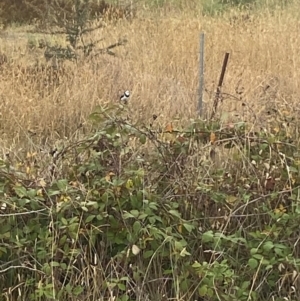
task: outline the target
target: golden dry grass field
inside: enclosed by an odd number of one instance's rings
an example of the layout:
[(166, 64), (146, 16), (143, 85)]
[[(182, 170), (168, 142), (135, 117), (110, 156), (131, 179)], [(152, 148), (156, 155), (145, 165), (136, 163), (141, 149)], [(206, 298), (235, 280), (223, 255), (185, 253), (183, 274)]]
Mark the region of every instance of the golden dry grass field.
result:
[(263, 10), (259, 12), (230, 12), (221, 17), (203, 17), (191, 11), (176, 12), (165, 9), (158, 13), (141, 12), (131, 21), (122, 20), (92, 32), (89, 37), (92, 41), (103, 39), (98, 47), (104, 47), (126, 37), (128, 43), (115, 49), (116, 56), (105, 54), (74, 64), (66, 62), (58, 83), (51, 84), (52, 79), (45, 69), (38, 69), (33, 66), (45, 64), (44, 50), (38, 48), (38, 41), (42, 39), (53, 45), (65, 42), (63, 36), (37, 33), (32, 33), (27, 27), (2, 29), (0, 36), (0, 53), (7, 55), (7, 61), (2, 64), (0, 71), (0, 145), (4, 152), (22, 147), (29, 148), (33, 145), (42, 144), (74, 135), (80, 125), (86, 125), (86, 118), (96, 105), (118, 101), (120, 94), (127, 89), (131, 91), (130, 110), (132, 120), (148, 121), (155, 113), (163, 125), (177, 117), (175, 124), (197, 117), (199, 57), (199, 34), (205, 32), (205, 91), (204, 95), (205, 107), (208, 112), (211, 108), (225, 52), (229, 52), (230, 56), (223, 87), (224, 99), (217, 111), (224, 123), (245, 120), (254, 121), (257, 125), (265, 127), (269, 118), (275, 118), (282, 115), (298, 115), (299, 90), (300, 42), (299, 32), (300, 26), (300, 5), (296, 3), (284, 9)]

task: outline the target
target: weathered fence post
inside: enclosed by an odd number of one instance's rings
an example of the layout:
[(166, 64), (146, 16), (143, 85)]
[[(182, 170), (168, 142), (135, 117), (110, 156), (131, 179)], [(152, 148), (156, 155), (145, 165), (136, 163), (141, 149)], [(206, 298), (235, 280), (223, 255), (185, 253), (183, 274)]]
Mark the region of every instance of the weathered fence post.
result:
[(227, 65), (229, 56), (229, 53), (225, 53), (224, 59), (223, 62), (222, 68), (216, 93), (213, 106), (213, 109), (210, 120), (211, 119), (215, 116), (219, 102), (221, 98), (221, 89), (223, 82)]

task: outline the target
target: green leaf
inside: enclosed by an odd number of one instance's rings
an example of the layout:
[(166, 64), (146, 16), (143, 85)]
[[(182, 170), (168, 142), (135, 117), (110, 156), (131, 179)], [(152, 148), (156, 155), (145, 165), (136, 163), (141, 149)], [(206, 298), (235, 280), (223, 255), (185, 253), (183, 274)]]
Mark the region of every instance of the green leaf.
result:
[(96, 217), (98, 221), (102, 221), (104, 217), (103, 216), (102, 214), (98, 214)]
[(60, 193), (60, 191), (56, 190), (49, 190), (47, 193), (47, 194), (49, 197), (52, 196), (59, 195)]
[(180, 213), (176, 210), (169, 210), (168, 212), (172, 215), (176, 217), (181, 219), (181, 217)]
[(68, 225), (68, 221), (63, 217), (62, 216), (61, 221), (63, 224), (64, 225)]
[(19, 206), (22, 207), (31, 202), (31, 201), (26, 198), (19, 198), (18, 201)]
[(146, 259), (152, 256), (154, 252), (153, 250), (148, 250), (143, 253), (143, 258)]
[(72, 286), (69, 284), (68, 283), (65, 287), (66, 291), (70, 294), (72, 293)]
[(196, 269), (198, 268), (198, 269), (202, 267), (202, 266), (199, 262), (195, 261), (193, 265), (191, 266)]
[(277, 248), (274, 248), (275, 253), (281, 257), (284, 257), (285, 256), (282, 249), (275, 247)]
[(130, 212), (133, 216), (133, 217), (137, 218), (139, 215), (139, 211), (137, 210), (131, 210)]
[(27, 196), (32, 199), (32, 198), (36, 197), (37, 194), (37, 190), (33, 189), (29, 189), (27, 192)]
[(149, 214), (143, 213), (139, 215), (138, 219), (140, 220), (144, 220), (148, 215)]
[(7, 254), (7, 249), (4, 247), (0, 247), (0, 256), (0, 258), (2, 254), (1, 253), (6, 254)]
[(60, 190), (61, 191), (65, 191), (68, 185), (68, 181), (66, 179), (62, 179), (57, 181), (57, 185)]
[(84, 288), (83, 286), (76, 286), (73, 290), (73, 294), (77, 296), (83, 292)]
[(258, 249), (257, 248), (253, 248), (250, 250), (250, 254), (253, 255), (257, 253), (258, 251)]
[(268, 270), (273, 269), (273, 265), (267, 265), (265, 268), (265, 270)]
[(286, 249), (287, 248), (286, 245), (276, 243), (276, 244), (273, 245), (277, 248)]
[(1, 225), (0, 230), (0, 234), (3, 234), (9, 232), (11, 228), (11, 225), (7, 223), (8, 224), (5, 224)]
[(183, 223), (183, 226), (189, 233), (193, 231), (192, 230), (196, 229), (195, 228), (195, 226), (191, 224), (185, 223)]
[(270, 265), (270, 261), (267, 259), (263, 259), (261, 262), (262, 265), (266, 265), (266, 266)]
[(175, 241), (175, 245), (174, 243), (175, 247), (175, 248), (178, 252), (179, 251), (183, 250), (184, 246), (184, 244), (180, 241)]
[(134, 215), (128, 212), (126, 212), (123, 214), (123, 218), (125, 219), (134, 218)]
[(203, 243), (212, 242), (214, 241), (214, 234), (212, 230), (210, 230), (202, 234), (202, 241)]
[(244, 281), (241, 286), (241, 289), (244, 290), (248, 289), (251, 283), (250, 281)]
[(174, 270), (170, 269), (166, 269), (168, 270), (163, 270), (163, 274), (166, 275), (170, 275), (174, 274)]
[(256, 269), (258, 265), (258, 261), (256, 259), (252, 258), (251, 257), (248, 261), (248, 264), (250, 268), (255, 269)]
[(186, 278), (185, 278), (181, 280), (179, 286), (180, 284), (180, 290), (183, 292), (187, 292), (189, 288), (190, 284), (188, 279)]
[(139, 140), (141, 144), (145, 144), (146, 142), (146, 135), (142, 134), (141, 136), (140, 134)]
[(86, 212), (88, 212), (88, 208), (84, 206), (82, 206), (81, 209)]
[(149, 208), (154, 209), (152, 210), (157, 210), (157, 206), (158, 204), (154, 202), (150, 202), (149, 204)]
[(263, 255), (259, 254), (253, 254), (253, 256), (252, 257), (258, 260), (261, 260), (263, 257)]
[(207, 297), (212, 298), (214, 295), (214, 290), (212, 288), (208, 288), (207, 293), (206, 292)]
[(156, 220), (157, 219), (153, 216), (150, 216), (149, 219), (149, 223), (151, 224), (155, 224)]
[(27, 196), (27, 191), (25, 187), (21, 186), (15, 186), (14, 189), (15, 192), (18, 196), (19, 197), (21, 198)]
[(154, 216), (157, 221), (162, 222), (162, 218), (159, 216)]
[(124, 301), (128, 301), (129, 300), (129, 296), (125, 294), (121, 296), (122, 297), (117, 299), (117, 300)]
[(118, 283), (118, 287), (121, 291), (125, 291), (126, 290), (126, 286), (122, 283)]
[(267, 252), (271, 250), (274, 246), (273, 242), (272, 241), (268, 241), (264, 243), (262, 247), (264, 251), (265, 250)]
[(202, 285), (202, 286), (198, 288), (198, 292), (201, 297), (204, 297), (207, 293), (207, 285)]
[(91, 215), (87, 217), (85, 221), (87, 223), (91, 222), (95, 217), (95, 215)]
[(139, 221), (135, 221), (133, 225), (133, 230), (135, 234), (137, 234), (141, 231), (140, 230), (142, 227)]
[(61, 266), (60, 265), (60, 263), (59, 262), (51, 261), (50, 264), (50, 266), (55, 267)]

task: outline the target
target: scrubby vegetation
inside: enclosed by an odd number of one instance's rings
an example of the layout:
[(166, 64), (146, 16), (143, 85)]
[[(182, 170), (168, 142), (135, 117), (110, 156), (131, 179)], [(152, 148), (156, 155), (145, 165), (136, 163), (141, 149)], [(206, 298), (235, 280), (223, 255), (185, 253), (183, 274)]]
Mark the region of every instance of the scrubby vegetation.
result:
[[(297, 295), (299, 206), (297, 201), (299, 185), (298, 172), (298, 160), (295, 154), (298, 144), (290, 141), (285, 132), (280, 131), (275, 135), (262, 133), (253, 135), (241, 124), (228, 129), (221, 129), (218, 122), (208, 122), (194, 121), (188, 129), (182, 129), (179, 133), (169, 125), (162, 133), (154, 121), (149, 127), (132, 125), (126, 118), (126, 109), (122, 107), (97, 107), (90, 117), (96, 129), (82, 140), (67, 144), (49, 154), (28, 153), (22, 165), (8, 156), (1, 164), (2, 219), (1, 223), (2, 297), (8, 300), (16, 300), (21, 296), (23, 300), (113, 300), (159, 300), (171, 298), (190, 300), (268, 300), (272, 298), (279, 301), (282, 297)], [(225, 166), (216, 166), (214, 150), (223, 146), (234, 151)]]
[[(299, 300), (299, 189), (300, 185), (299, 158), (298, 88), (300, 84), (296, 68), (299, 64), (299, 3), (274, 2), (267, 6), (255, 6), (255, 1), (216, 3), (209, 8), (218, 13), (208, 13), (208, 1), (198, 6), (191, 3), (173, 2), (147, 3), (136, 10), (130, 17), (94, 18), (90, 8), (97, 2), (87, 1), (88, 7), (77, 1), (53, 1), (52, 5), (73, 3), (65, 22), (61, 22), (60, 10), (50, 10), (54, 21), (42, 27), (35, 17), (21, 21), (22, 11), (14, 11), (18, 16), (13, 25), (1, 18), (6, 27), (0, 33), (0, 148), (0, 300), (117, 300), (122, 301), (145, 300), (203, 300), (264, 301)], [(205, 72), (204, 115), (199, 117), (197, 111), (199, 31), (205, 31)], [(224, 84), (216, 99), (216, 85), (225, 51), (231, 53)], [(131, 94), (128, 106), (118, 103), (119, 96), (128, 88)], [(42, 5), (48, 2), (19, 1), (25, 5)], [(1, 17), (9, 12), (2, 6)]]

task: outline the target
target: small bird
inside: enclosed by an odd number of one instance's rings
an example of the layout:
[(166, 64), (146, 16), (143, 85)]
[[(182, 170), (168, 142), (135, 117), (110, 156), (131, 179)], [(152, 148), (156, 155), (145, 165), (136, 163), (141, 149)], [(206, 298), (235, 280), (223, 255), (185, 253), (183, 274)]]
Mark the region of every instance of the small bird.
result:
[(121, 97), (120, 96), (120, 101), (124, 103), (125, 104), (127, 104), (130, 96), (130, 93), (127, 89)]

